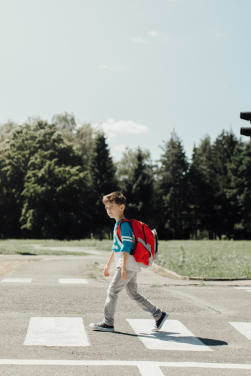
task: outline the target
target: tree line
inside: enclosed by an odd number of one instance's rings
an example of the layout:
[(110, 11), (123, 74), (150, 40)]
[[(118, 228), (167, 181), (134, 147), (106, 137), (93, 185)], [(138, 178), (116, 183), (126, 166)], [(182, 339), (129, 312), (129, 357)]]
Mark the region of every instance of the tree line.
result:
[(0, 238), (37, 238), (78, 239), (90, 237), (102, 239), (112, 236), (113, 223), (106, 215), (102, 202), (102, 196), (115, 190), (123, 190), (128, 200), (126, 215), (143, 221), (156, 228), (161, 239), (251, 239), (251, 143), (237, 138), (232, 131), (222, 131), (213, 142), (209, 136), (205, 136), (198, 145), (194, 145), (192, 157), (189, 161), (181, 140), (173, 131), (169, 140), (163, 142), (160, 160), (153, 163), (150, 152), (139, 147), (135, 149), (126, 148), (119, 162), (114, 163), (104, 132), (94, 130), (90, 124), (77, 125), (73, 115), (66, 113), (54, 115), (50, 123), (39, 119), (29, 119), (25, 124), (19, 125), (9, 121), (0, 127), (0, 211), (1, 219)]

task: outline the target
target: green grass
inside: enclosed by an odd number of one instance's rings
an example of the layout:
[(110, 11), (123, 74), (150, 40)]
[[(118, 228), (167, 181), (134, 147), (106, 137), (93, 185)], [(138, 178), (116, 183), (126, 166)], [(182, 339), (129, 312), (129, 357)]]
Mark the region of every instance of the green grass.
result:
[[(251, 241), (187, 241), (159, 241), (159, 257), (156, 263), (183, 276), (206, 278), (251, 278)], [(84, 247), (99, 250), (111, 251), (112, 240), (104, 240), (102, 241), (89, 239), (77, 241), (65, 241), (49, 240), (31, 239), (27, 240), (19, 239), (10, 239), (8, 240), (0, 240), (0, 254), (22, 254), (45, 255), (86, 255), (83, 248), (83, 252), (74, 252), (73, 248), (71, 252), (47, 250), (41, 247), (67, 247), (70, 251), (72, 247)]]
[(209, 241), (203, 240), (201, 241), (160, 241), (159, 248), (159, 257), (157, 261), (158, 264), (183, 276), (206, 278), (251, 278), (251, 241)]

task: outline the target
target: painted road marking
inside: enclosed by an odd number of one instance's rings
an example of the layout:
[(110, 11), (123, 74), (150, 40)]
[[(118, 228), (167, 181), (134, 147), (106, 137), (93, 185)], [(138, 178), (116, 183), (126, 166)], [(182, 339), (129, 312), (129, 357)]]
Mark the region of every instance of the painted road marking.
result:
[(138, 369), (141, 375), (144, 376), (164, 376), (163, 372), (161, 370), (159, 366), (153, 365), (148, 364), (146, 365), (138, 365)]
[(249, 322), (230, 322), (230, 324), (249, 340), (251, 340), (251, 323)]
[(32, 282), (32, 278), (5, 278), (1, 280), (1, 283), (30, 283)]
[(86, 279), (82, 279), (78, 278), (80, 279), (74, 278), (76, 279), (70, 278), (62, 278), (58, 280), (59, 283), (64, 284), (88, 284), (88, 280)]
[(151, 333), (153, 325), (153, 320), (149, 319), (127, 319), (127, 320), (146, 348), (150, 349), (159, 350), (171, 350), (194, 351), (213, 351), (201, 341), (192, 334), (182, 323), (177, 320), (166, 320), (160, 332), (155, 333)]
[[(230, 369), (251, 370), (251, 364), (222, 363), (213, 363), (191, 362), (177, 362), (143, 361), (137, 361), (103, 360), (59, 360), (25, 359), (0, 359), (0, 365), (11, 365), (34, 366), (40, 365), (51, 366), (102, 366), (100, 367), (109, 366), (131, 366), (138, 367), (141, 372), (141, 376), (147, 376), (151, 375), (147, 372), (148, 367), (155, 370), (159, 367), (176, 368), (195, 368), (218, 369)], [(159, 376), (162, 374), (158, 373), (157, 376)]]
[(44, 346), (90, 346), (89, 342), (88, 337), (84, 328), (82, 318), (78, 317), (32, 317), (30, 320), (28, 329), (24, 344), (29, 346), (33, 345)]

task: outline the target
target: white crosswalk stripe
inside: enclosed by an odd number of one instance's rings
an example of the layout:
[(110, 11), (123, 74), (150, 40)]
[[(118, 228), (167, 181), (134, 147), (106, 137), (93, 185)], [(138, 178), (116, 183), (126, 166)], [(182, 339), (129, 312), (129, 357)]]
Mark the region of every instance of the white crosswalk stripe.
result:
[(153, 320), (147, 319), (127, 319), (127, 320), (146, 348), (154, 350), (170, 350), (193, 351), (213, 351), (201, 341), (192, 334), (182, 323), (177, 320), (166, 320), (160, 332), (154, 333), (150, 333), (153, 326)]
[(30, 283), (32, 282), (32, 278), (5, 278), (1, 280), (1, 283)]
[[(80, 278), (59, 278), (57, 282), (60, 284), (78, 284), (85, 285), (89, 283), (88, 279)], [(5, 278), (1, 280), (0, 281), (2, 283), (9, 283), (24, 284), (28, 284), (34, 282), (32, 278)]]
[(76, 346), (90, 346), (89, 341), (84, 327), (82, 318), (78, 317), (32, 317), (30, 320), (27, 334), (23, 345), (36, 346), (69, 346), (67, 347)]
[(153, 364), (144, 364), (142, 365), (138, 365), (139, 373), (140, 371), (141, 376), (164, 376), (164, 375), (159, 367)]
[(88, 280), (87, 279), (79, 278), (60, 278), (59, 280), (58, 278), (58, 283), (65, 284), (88, 284)]
[(251, 340), (251, 322), (230, 322), (231, 325), (238, 331), (243, 335), (249, 340)]

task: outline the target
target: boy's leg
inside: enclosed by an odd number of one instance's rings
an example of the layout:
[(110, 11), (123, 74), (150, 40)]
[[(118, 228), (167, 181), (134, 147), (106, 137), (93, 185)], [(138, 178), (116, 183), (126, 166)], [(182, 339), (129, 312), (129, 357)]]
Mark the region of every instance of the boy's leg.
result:
[(131, 278), (134, 276), (134, 272), (130, 271), (127, 271), (128, 278), (127, 280), (123, 280), (121, 276), (121, 268), (117, 268), (117, 269), (107, 291), (107, 297), (105, 302), (104, 311), (104, 321), (106, 325), (113, 326), (114, 324), (114, 316), (119, 292), (129, 283)]
[(142, 295), (138, 293), (137, 280), (137, 272), (135, 272), (135, 274), (126, 285), (126, 289), (129, 296), (139, 304), (143, 310), (150, 312), (153, 316), (154, 319), (157, 320), (161, 317), (162, 313), (162, 312), (159, 308), (155, 306), (143, 296)]

